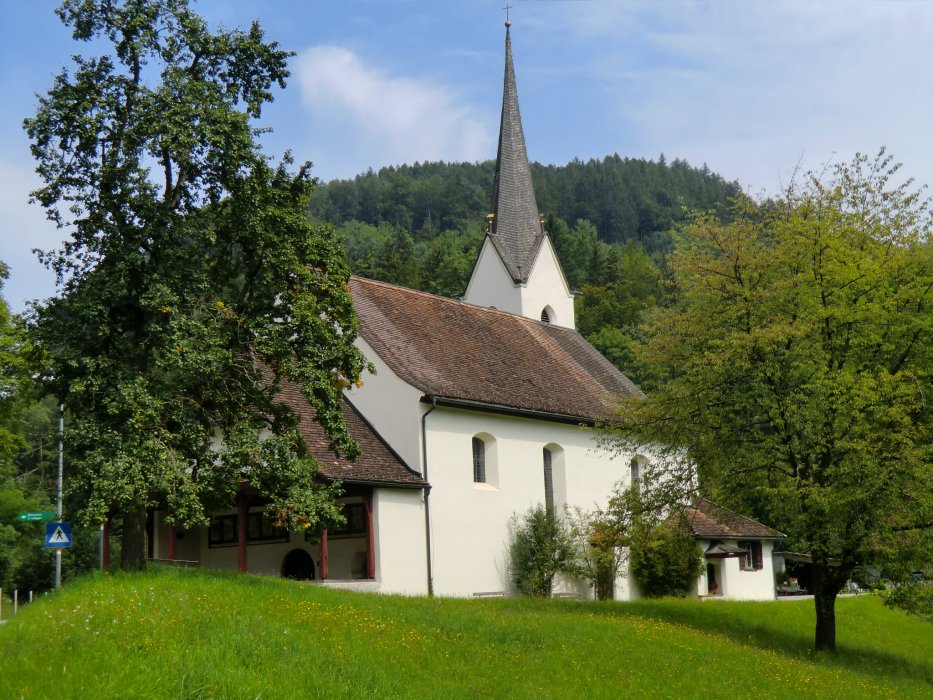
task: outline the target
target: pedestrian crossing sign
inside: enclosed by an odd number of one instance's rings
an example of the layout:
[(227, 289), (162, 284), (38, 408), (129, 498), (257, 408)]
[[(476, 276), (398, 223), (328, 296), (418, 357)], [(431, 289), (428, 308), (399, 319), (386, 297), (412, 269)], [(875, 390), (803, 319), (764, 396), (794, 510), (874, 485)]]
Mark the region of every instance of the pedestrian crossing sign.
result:
[(51, 549), (68, 548), (72, 547), (73, 539), (71, 527), (70, 523), (64, 522), (50, 522), (46, 524), (45, 543), (45, 547)]

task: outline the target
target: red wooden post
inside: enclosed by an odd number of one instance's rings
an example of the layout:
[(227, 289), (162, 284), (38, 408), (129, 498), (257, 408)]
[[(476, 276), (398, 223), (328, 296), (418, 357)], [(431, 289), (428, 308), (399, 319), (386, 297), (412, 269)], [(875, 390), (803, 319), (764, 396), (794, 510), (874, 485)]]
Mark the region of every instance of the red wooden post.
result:
[(110, 520), (109, 517), (103, 522), (102, 529), (102, 535), (103, 553), (102, 557), (103, 561), (103, 567), (106, 571), (110, 566)]
[(174, 526), (168, 526), (167, 531), (167, 559), (173, 562), (176, 558), (177, 544), (176, 531)]
[(366, 540), (367, 544), (366, 561), (366, 574), (368, 579), (375, 579), (375, 562), (374, 539), (372, 493), (363, 496), (363, 502), (365, 507), (367, 523)]
[(248, 498), (246, 494), (240, 493), (237, 498), (238, 516), (237, 520), (238, 542), (238, 572), (245, 573), (248, 571), (247, 560), (247, 531), (248, 509)]
[(325, 528), (322, 533), (319, 549), (319, 575), (321, 580), (327, 579), (329, 574), (329, 564), (328, 560), (329, 556), (328, 545), (328, 530)]

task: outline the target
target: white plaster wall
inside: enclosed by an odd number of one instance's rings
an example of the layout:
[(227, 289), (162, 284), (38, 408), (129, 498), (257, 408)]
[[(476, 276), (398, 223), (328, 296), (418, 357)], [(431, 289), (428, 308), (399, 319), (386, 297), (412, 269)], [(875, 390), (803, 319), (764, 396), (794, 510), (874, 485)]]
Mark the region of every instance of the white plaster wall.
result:
[[(563, 451), (566, 504), (587, 509), (606, 502), (615, 484), (629, 479), (629, 458), (609, 459), (606, 453), (596, 448), (591, 430), (570, 425), (440, 407), (427, 418), (429, 480), (432, 484), (431, 511), (435, 591), (438, 595), (469, 596), (478, 593), (508, 592), (511, 588), (508, 571), (508, 545), (511, 540), (511, 517), (544, 500), (543, 451), (545, 445), (559, 445)], [(495, 437), (498, 478), (496, 485), (473, 483), (472, 437), (480, 432)], [(559, 508), (563, 505), (555, 487), (555, 499)]]
[(552, 324), (574, 329), (575, 325), (573, 296), (570, 291), (563, 273), (560, 268), (556, 254), (549, 238), (545, 237), (534, 263), (526, 284), (521, 288), (522, 306), (521, 315), (540, 321), (542, 309), (549, 307), (553, 310), (550, 320)]
[(422, 411), (421, 392), (399, 378), (361, 337), (355, 343), (375, 368), (376, 375), (368, 374), (363, 377), (363, 386), (347, 391), (347, 398), (373, 426), (378, 434), (394, 449), (409, 467), (418, 471), (421, 459), (420, 418)]
[(514, 282), (488, 235), (482, 246), (481, 251), (462, 300), (468, 303), (486, 307), (493, 307), (522, 316), (522, 290)]
[(423, 490), (418, 489), (375, 489), (373, 501), (376, 568), (380, 592), (414, 595), (423, 595), (427, 593), (427, 567), (424, 522)]

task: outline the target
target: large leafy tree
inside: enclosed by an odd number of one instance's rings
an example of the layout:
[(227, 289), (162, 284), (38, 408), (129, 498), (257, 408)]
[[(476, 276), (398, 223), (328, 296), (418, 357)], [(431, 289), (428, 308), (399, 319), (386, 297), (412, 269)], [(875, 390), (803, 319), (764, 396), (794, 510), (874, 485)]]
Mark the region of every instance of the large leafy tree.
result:
[(930, 247), (930, 218), (925, 203), (909, 183), (895, 185), (896, 168), (883, 151), (875, 159), (859, 156), (850, 164), (840, 164), (824, 179), (813, 177), (767, 208), (744, 202), (737, 205), (733, 222), (726, 225), (702, 216), (690, 226), (671, 259), (676, 305), (656, 312), (642, 355), (655, 372), (656, 388), (646, 400), (624, 403), (617, 441), (656, 445), (669, 476), (655, 480), (655, 493), (696, 486), (724, 501), (752, 504), (812, 556), (817, 649), (835, 650), (835, 597), (858, 562), (906, 556), (933, 522), (933, 462), (931, 448), (933, 380), (933, 258)]
[(32, 331), (43, 356), (45, 388), (63, 401), (69, 414), (67, 442), (70, 487), (83, 504), (81, 518), (94, 524), (113, 514), (123, 518), (122, 565), (136, 569), (145, 565), (145, 510), (157, 501), (167, 505), (169, 521), (187, 525), (204, 521), (209, 508), (229, 504), (239, 482), (245, 477), (270, 501), (269, 512), (293, 527), (313, 527), (338, 516), (330, 491), (314, 484), (315, 463), (296, 430), (296, 417), (275, 400), (281, 380), (297, 382), (339, 450), (352, 454), (357, 450), (344, 425), (339, 405), (341, 388), (357, 380), (366, 362), (352, 344), (357, 330), (338, 241), (328, 229), (311, 227), (304, 214), (314, 184), (307, 165), (294, 170), (288, 157), (275, 167), (259, 151), (255, 122), (275, 85), (285, 86), (289, 53), (266, 41), (257, 23), (248, 30), (211, 32), (184, 0), (66, 0), (56, 12), (77, 40), (110, 47), (102, 56), (74, 58), (73, 68), (62, 71), (25, 125), (43, 184), (33, 196), (69, 235), (62, 249), (41, 254), (58, 275), (60, 295), (33, 309)]

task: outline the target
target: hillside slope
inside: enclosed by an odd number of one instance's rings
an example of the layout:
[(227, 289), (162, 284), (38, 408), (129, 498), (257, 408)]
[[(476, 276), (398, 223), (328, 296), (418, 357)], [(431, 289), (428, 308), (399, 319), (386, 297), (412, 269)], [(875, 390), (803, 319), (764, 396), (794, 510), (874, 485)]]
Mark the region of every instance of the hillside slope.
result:
[(577, 697), (830, 698), (933, 697), (933, 627), (884, 608), (877, 598), (866, 596), (839, 601), (839, 656), (815, 659), (810, 651), (812, 608), (808, 602), (747, 603), (671, 601), (613, 604), (565, 601), (408, 599), (348, 593), (274, 579), (205, 572), (159, 569), (139, 576), (96, 576), (80, 581), (23, 609), (18, 616), (0, 628), (0, 698), (140, 698)]

